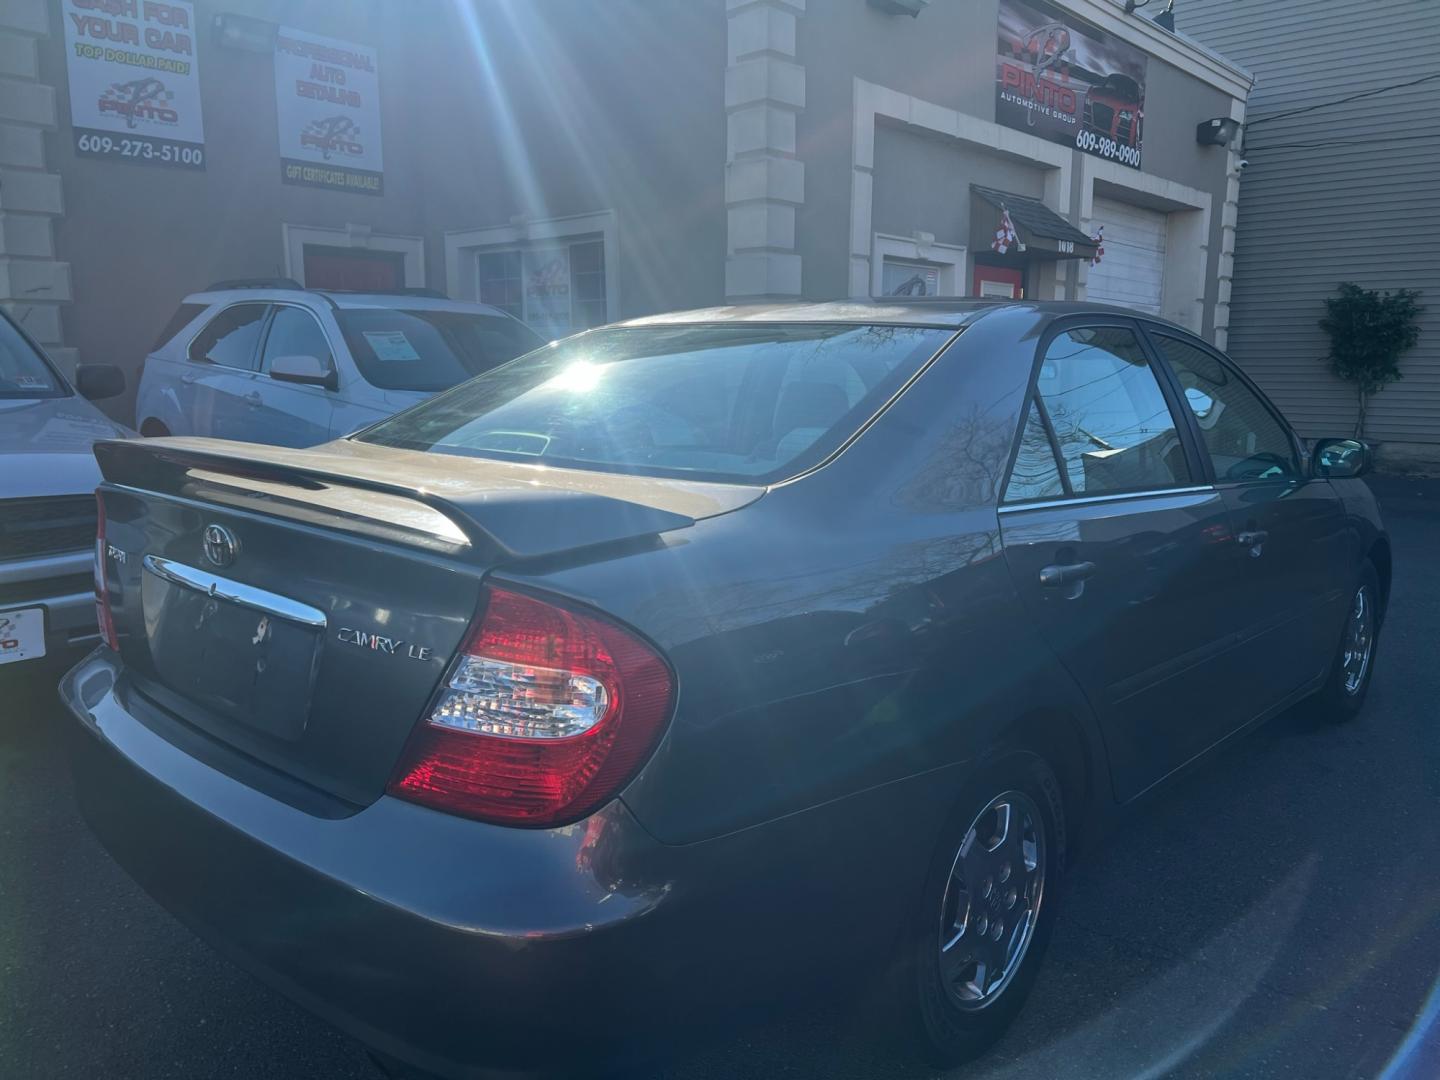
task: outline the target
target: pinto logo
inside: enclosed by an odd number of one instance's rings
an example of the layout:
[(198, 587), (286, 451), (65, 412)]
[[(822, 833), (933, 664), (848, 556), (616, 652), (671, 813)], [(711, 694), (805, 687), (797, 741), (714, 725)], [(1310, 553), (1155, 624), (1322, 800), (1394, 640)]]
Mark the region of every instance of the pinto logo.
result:
[(111, 85), (98, 100), (98, 108), (101, 114), (109, 113), (123, 117), (128, 128), (135, 129), (137, 121), (172, 126), (179, 122), (179, 114), (171, 105), (175, 95), (160, 80), (150, 77)]
[(335, 152), (353, 157), (364, 155), (364, 146), (358, 141), (361, 131), (351, 118), (341, 115), (311, 121), (301, 133), (300, 142), (302, 147), (320, 151), (322, 158), (329, 161)]

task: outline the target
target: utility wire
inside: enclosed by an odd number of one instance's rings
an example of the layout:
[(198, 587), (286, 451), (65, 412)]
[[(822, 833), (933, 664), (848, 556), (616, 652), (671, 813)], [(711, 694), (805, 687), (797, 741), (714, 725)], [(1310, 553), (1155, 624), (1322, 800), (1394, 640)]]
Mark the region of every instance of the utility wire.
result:
[(1260, 124), (1275, 120), (1308, 113), (1400, 89), (1407, 88), (1440, 79), (1440, 73), (1434, 73), (1413, 80), (1364, 91), (1341, 98), (1259, 118), (1246, 123), (1246, 128), (1252, 128)]
[(1410, 135), (1383, 136), (1363, 139), (1332, 139), (1310, 142), (1282, 143), (1265, 145), (1246, 149), (1246, 154), (1257, 154), (1273, 150), (1303, 148), (1324, 148), (1333, 147), (1339, 149), (1384, 143), (1421, 141), (1431, 139), (1440, 139), (1440, 130)]

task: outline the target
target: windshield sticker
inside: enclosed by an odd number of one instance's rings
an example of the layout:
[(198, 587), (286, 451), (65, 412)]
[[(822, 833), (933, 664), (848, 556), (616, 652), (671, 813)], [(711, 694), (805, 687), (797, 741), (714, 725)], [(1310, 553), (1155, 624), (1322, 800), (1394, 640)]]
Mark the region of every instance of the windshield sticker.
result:
[(13, 381), (19, 388), (26, 389), (50, 389), (49, 381), (36, 376), (22, 374), (14, 377)]
[(402, 331), (363, 331), (363, 335), (372, 349), (377, 359), (383, 362), (402, 362), (419, 360), (420, 356)]

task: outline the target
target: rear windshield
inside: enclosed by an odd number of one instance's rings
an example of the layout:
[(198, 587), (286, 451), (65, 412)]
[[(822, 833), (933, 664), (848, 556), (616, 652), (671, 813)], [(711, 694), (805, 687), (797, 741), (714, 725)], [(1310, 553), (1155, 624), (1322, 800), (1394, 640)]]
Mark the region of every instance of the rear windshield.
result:
[(362, 441), (401, 448), (476, 457), (538, 462), (564, 467), (747, 483), (768, 483), (795, 474), (823, 460), (866, 422), (953, 334), (952, 330), (899, 326), (733, 324), (720, 327), (655, 327), (593, 331), (542, 349), (376, 425), (358, 436)]
[(38, 352), (6, 318), (0, 316), (0, 399), (56, 397), (69, 395), (69, 390)]
[(447, 389), (542, 345), (544, 341), (524, 324), (506, 317), (431, 310), (341, 309), (334, 314), (362, 376), (372, 385), (384, 389), (432, 392)]

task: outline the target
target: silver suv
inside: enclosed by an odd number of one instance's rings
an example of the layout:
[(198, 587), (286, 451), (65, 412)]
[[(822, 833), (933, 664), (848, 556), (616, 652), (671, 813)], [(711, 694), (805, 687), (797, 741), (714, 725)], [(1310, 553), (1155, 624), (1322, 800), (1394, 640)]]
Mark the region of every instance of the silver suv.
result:
[(350, 293), (304, 289), (297, 283), (282, 279), (223, 282), (186, 297), (145, 362), (136, 401), (136, 427), (145, 436), (194, 435), (299, 447), (323, 442), (354, 432), (545, 343), (532, 329), (497, 308), (451, 300), (429, 290), (405, 290), (398, 293)]

